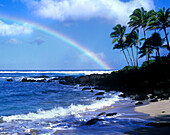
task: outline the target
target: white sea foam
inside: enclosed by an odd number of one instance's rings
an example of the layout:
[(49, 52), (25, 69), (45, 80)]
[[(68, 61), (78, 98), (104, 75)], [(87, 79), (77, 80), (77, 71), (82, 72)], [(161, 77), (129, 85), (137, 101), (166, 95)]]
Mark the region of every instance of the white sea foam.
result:
[(43, 111), (45, 110), (40, 110), (35, 113), (22, 114), (20, 115), (4, 116), (2, 117), (3, 121), (9, 122), (17, 120), (30, 120), (34, 121), (40, 119), (48, 119), (60, 117), (65, 117), (71, 115), (75, 115), (76, 117), (80, 117), (80, 114), (85, 112), (94, 111), (98, 109), (100, 109), (107, 106), (110, 106), (115, 103), (115, 101), (121, 100), (120, 99), (117, 93), (116, 95), (114, 95), (110, 98), (105, 98), (99, 101), (95, 100), (91, 105), (83, 105), (79, 104), (77, 105), (73, 105), (73, 104), (66, 108), (60, 107), (59, 107), (49, 110)]
[(99, 74), (110, 73), (113, 71), (0, 71), (0, 73), (6, 73), (10, 74), (8, 73), (12, 74), (17, 73), (22, 73), (20, 74), (24, 73), (28, 74), (35, 73), (55, 73), (58, 74), (56, 73), (61, 74), (65, 74), (72, 75), (76, 74), (74, 75), (79, 74), (83, 74), (87, 75), (94, 74)]

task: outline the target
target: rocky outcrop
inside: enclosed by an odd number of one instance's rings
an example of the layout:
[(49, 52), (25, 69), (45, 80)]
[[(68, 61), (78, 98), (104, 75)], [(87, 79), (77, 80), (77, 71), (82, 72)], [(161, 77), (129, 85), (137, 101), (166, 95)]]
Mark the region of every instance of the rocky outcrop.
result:
[(75, 82), (79, 84), (90, 85), (94, 86), (95, 85), (96, 85), (103, 79), (107, 78), (109, 75), (110, 74), (91, 74), (93, 75), (81, 76), (77, 78), (76, 78)]
[(89, 125), (93, 125), (100, 121), (104, 121), (104, 119), (94, 118), (90, 120), (85, 123), (84, 125), (89, 126)]
[(29, 78), (24, 78), (20, 81), (23, 82), (36, 82), (36, 80), (28, 79)]
[(91, 90), (93, 88), (89, 87), (84, 87), (82, 90), (82, 91), (87, 90)]
[(134, 105), (143, 105), (143, 102), (138, 102)]
[(115, 113), (109, 113), (103, 112), (97, 115), (98, 116), (106, 116), (108, 117), (113, 116), (118, 114), (114, 112)]
[(37, 78), (51, 78), (48, 76), (43, 75), (39, 77)]
[(170, 126), (170, 122), (157, 121), (159, 122), (155, 121), (157, 122), (152, 122), (145, 125), (149, 126), (153, 126), (157, 128), (163, 127)]
[(12, 79), (8, 79), (5, 81), (11, 82), (14, 80)]
[(96, 100), (100, 100), (104, 97), (96, 97)]
[(118, 113), (107, 113), (106, 116), (113, 116), (117, 114)]
[(46, 79), (41, 79), (43, 80), (36, 80), (36, 82), (45, 82)]
[(97, 115), (98, 116), (106, 116), (106, 112), (103, 112)]
[(105, 93), (103, 92), (99, 92), (94, 95), (103, 95)]

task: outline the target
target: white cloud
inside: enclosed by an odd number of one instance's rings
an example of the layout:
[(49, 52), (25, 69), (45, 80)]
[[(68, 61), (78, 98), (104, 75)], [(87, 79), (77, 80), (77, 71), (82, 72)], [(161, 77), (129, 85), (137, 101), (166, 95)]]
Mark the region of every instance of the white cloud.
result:
[(36, 39), (30, 42), (30, 44), (35, 44), (40, 45), (44, 43), (46, 41), (41, 37), (37, 37)]
[(131, 0), (127, 2), (123, 2), (119, 0), (38, 0), (40, 1), (34, 0), (30, 0), (29, 2), (25, 0), (21, 0), (26, 2), (29, 6), (33, 8), (35, 13), (40, 16), (44, 18), (49, 18), (61, 21), (78, 20), (80, 19), (83, 20), (95, 18), (105, 19), (113, 21), (116, 23), (121, 23), (125, 24), (128, 20), (128, 16), (131, 14), (134, 9), (138, 8), (143, 7), (147, 10), (153, 9), (154, 5), (153, 0)]
[(27, 26), (27, 24), (20, 25), (15, 23), (13, 24), (8, 24), (0, 20), (0, 35), (3, 36), (12, 36), (25, 34), (29, 34), (33, 31), (32, 30), (31, 28)]
[(14, 38), (12, 38), (8, 40), (7, 43), (10, 44), (18, 44), (22, 43), (18, 40)]

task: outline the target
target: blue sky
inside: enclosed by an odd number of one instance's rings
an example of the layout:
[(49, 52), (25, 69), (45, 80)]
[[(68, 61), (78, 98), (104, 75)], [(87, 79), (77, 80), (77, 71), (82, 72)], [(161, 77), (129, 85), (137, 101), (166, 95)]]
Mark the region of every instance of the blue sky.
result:
[[(73, 40), (79, 43), (92, 52), (99, 58), (107, 63), (112, 69), (122, 69), (126, 64), (124, 57), (119, 50), (113, 50), (113, 45), (111, 44), (110, 33), (112, 32), (112, 28), (118, 23), (126, 25), (128, 21), (128, 17), (134, 9), (143, 7), (148, 10), (153, 9), (157, 10), (164, 7), (169, 8), (170, 4), (169, 0), (94, 0), (0, 0), (0, 70), (61, 70), (65, 69), (69, 70), (74, 69), (102, 69), (102, 67), (94, 61), (76, 48), (71, 46), (67, 43), (60, 40), (44, 32), (28, 26), (29, 22), (37, 23), (61, 33)], [(163, 50), (162, 55), (166, 55)], [(141, 59), (139, 63), (143, 63)]]

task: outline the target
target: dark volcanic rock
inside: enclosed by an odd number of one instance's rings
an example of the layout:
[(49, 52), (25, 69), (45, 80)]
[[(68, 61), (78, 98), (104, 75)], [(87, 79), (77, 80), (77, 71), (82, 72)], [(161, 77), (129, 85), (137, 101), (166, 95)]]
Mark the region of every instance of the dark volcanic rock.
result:
[(144, 95), (140, 94), (142, 95), (137, 95), (135, 98), (135, 100), (144, 100), (148, 99), (147, 95)]
[(14, 80), (12, 79), (8, 79), (5, 81), (11, 82)]
[(101, 100), (103, 98), (101, 97), (96, 97), (96, 100)]
[(23, 82), (36, 82), (36, 80), (26, 79), (28, 78), (24, 78), (20, 81)]
[(128, 96), (125, 94), (121, 94), (118, 96), (125, 98)]
[(51, 78), (48, 76), (43, 75), (38, 78)]
[(105, 116), (106, 114), (106, 112), (103, 112), (97, 115), (98, 116)]
[(92, 75), (81, 76), (77, 78), (76, 79), (76, 83), (82, 84), (86, 84), (93, 85), (93, 86), (98, 84), (99, 82), (109, 76), (107, 75), (109, 74), (90, 74)]
[(74, 85), (75, 83), (75, 78), (71, 76), (67, 76), (63, 77), (59, 77), (59, 79), (58, 77), (59, 83), (66, 85)]
[(89, 87), (85, 87), (81, 90), (91, 90), (91, 88)]
[(43, 80), (38, 80), (35, 82), (45, 82), (45, 79), (41, 79)]
[(170, 126), (170, 122), (165, 122), (159, 121), (161, 122), (152, 122), (145, 125), (149, 126), (153, 126), (157, 128), (161, 127)]
[(159, 90), (153, 90), (153, 94), (156, 95), (160, 95), (161, 93), (161, 91)]
[(162, 95), (163, 99), (169, 99), (170, 95), (169, 93), (163, 93)]
[(76, 79), (76, 83), (81, 84), (88, 84), (89, 82), (89, 76), (81, 76)]
[(53, 78), (49, 80), (54, 80), (54, 81), (59, 79), (57, 78)]
[(48, 80), (47, 83), (54, 82), (52, 80)]
[(105, 93), (103, 92), (99, 92), (99, 93), (94, 94), (96, 95), (103, 95)]
[(106, 116), (113, 116), (117, 114), (118, 113), (107, 113)]
[(150, 100), (150, 102), (158, 102), (158, 99), (155, 98), (155, 99)]
[(65, 85), (69, 85), (69, 83), (64, 80), (59, 80), (59, 83)]
[(134, 105), (143, 105), (143, 103), (142, 102), (138, 102)]
[(99, 121), (104, 121), (104, 119), (94, 118), (90, 120), (85, 123), (84, 125), (92, 125), (98, 122)]

